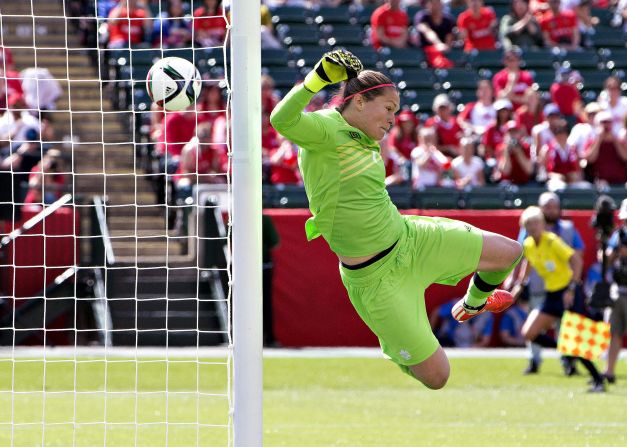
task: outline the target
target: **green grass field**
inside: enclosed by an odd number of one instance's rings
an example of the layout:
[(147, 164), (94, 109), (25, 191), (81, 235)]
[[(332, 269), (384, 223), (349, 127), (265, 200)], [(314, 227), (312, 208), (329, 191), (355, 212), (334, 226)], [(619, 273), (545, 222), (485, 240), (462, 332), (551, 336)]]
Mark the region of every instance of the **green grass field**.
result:
[[(271, 358), (265, 360), (264, 381), (264, 446), (312, 447), (339, 446), (465, 446), (605, 446), (627, 446), (627, 375), (619, 376), (618, 384), (610, 387), (607, 394), (586, 394), (586, 376), (566, 378), (561, 375), (557, 359), (546, 359), (540, 375), (527, 377), (521, 375), (525, 359), (452, 359), (452, 376), (445, 390), (429, 391), (405, 376), (391, 363), (381, 359), (297, 359)], [(178, 360), (166, 367), (165, 362), (141, 360), (138, 366), (128, 359), (106, 364), (101, 359), (83, 359), (75, 366), (73, 361), (48, 361), (44, 373), (43, 362), (23, 359), (15, 363), (14, 380), (15, 394), (11, 395), (12, 365), (10, 360), (0, 359), (0, 446), (28, 447), (43, 446), (104, 446), (118, 447), (135, 446), (156, 447), (165, 445), (179, 447), (228, 445), (226, 428), (208, 426), (228, 424), (227, 376), (225, 364), (200, 364)], [(627, 371), (627, 361), (623, 360), (618, 371)], [(170, 394), (166, 397), (163, 392), (167, 383)], [(77, 422), (76, 430), (66, 422)], [(76, 388), (80, 393), (66, 392)], [(12, 431), (10, 421), (17, 423)]]

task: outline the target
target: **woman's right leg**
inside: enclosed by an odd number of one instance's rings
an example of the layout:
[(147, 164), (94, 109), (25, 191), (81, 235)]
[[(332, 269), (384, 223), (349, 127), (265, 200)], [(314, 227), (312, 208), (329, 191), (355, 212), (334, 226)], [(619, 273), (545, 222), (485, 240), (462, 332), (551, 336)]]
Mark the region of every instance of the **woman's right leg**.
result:
[(446, 384), (450, 374), (450, 364), (442, 346), (438, 346), (437, 350), (428, 358), (419, 364), (408, 366), (408, 367), (415, 378), (429, 388), (435, 390), (443, 388), (445, 384)]

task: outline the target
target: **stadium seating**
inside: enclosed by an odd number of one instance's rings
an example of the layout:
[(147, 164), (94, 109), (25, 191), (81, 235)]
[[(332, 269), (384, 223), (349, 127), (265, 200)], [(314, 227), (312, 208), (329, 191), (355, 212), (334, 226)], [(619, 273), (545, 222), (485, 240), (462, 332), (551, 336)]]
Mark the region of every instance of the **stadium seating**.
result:
[(479, 77), (476, 71), (457, 68), (450, 69), (439, 69), (434, 72), (441, 83), (444, 89), (476, 89), (477, 84)]
[(314, 11), (312, 14), (315, 23), (320, 24), (350, 24), (351, 20), (353, 17), (352, 8), (346, 4), (333, 7), (321, 7)]
[(508, 190), (504, 188), (491, 187), (476, 187), (467, 191), (464, 196), (465, 207), (475, 209), (499, 209), (511, 206), (510, 194)]
[(297, 24), (301, 24), (311, 20), (311, 11), (310, 9), (297, 6), (279, 6), (272, 9), (272, 21), (275, 25), (292, 23)]
[(421, 50), (414, 48), (382, 48), (379, 52), (379, 60), (383, 62), (385, 67), (389, 69), (395, 67), (419, 67), (425, 64), (424, 54)]
[(413, 197), (413, 207), (420, 209), (457, 209), (460, 201), (460, 192), (454, 188), (429, 187), (416, 192)]
[(366, 38), (364, 32), (358, 27), (351, 25), (330, 25), (321, 27), (324, 36), (330, 46), (338, 45), (339, 46), (363, 45)]

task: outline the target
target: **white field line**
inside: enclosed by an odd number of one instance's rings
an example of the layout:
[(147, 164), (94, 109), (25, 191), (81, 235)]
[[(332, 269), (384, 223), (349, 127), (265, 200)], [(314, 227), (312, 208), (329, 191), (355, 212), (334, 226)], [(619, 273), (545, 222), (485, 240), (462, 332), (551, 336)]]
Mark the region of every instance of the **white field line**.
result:
[[(190, 359), (199, 358), (217, 358), (226, 357), (232, 354), (232, 347), (171, 348), (147, 347), (130, 348), (124, 347), (79, 347), (0, 347), (0, 359), (21, 358), (38, 358), (42, 357), (51, 358), (86, 357), (153, 358), (158, 357)], [(299, 349), (277, 348), (264, 349), (263, 354), (265, 358), (384, 358), (379, 348), (348, 348), (305, 348)], [(504, 349), (500, 348), (485, 349), (465, 348), (445, 348), (448, 358), (528, 358), (528, 351), (523, 348)], [(544, 349), (542, 353), (544, 358), (555, 358), (559, 356), (556, 350)], [(621, 358), (627, 358), (627, 350), (623, 349), (621, 353)]]

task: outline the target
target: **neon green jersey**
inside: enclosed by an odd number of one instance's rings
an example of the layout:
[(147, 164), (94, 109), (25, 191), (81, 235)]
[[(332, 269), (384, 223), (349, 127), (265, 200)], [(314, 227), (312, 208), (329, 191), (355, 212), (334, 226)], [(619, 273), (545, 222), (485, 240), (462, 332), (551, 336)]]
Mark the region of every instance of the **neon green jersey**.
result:
[(302, 113), (305, 107), (314, 95), (301, 86), (295, 86), (275, 108), (270, 118), (273, 126), (278, 132), (299, 146), (299, 164), (313, 217), (306, 222), (306, 232), (308, 241), (322, 235), (334, 252), (342, 256), (357, 257), (370, 255), (383, 251), (399, 239), (404, 223), (401, 216), (389, 197), (385, 187), (385, 168), (378, 143), (356, 128), (349, 125), (338, 111), (329, 109), (310, 113)]

